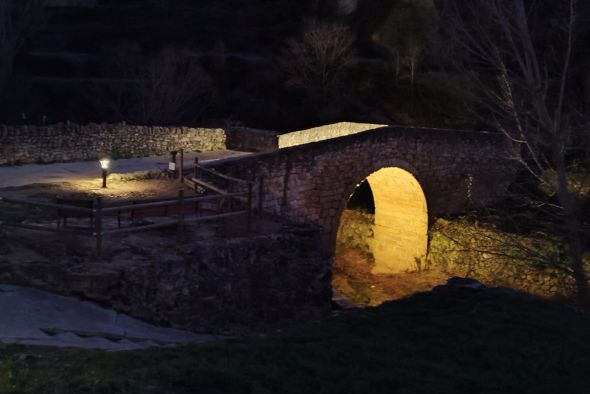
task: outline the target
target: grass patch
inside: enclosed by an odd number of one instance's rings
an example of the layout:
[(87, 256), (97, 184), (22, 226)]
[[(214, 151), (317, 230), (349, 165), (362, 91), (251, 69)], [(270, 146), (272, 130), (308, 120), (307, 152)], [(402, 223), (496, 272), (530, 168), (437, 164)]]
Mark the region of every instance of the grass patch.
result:
[(111, 353), (96, 351), (64, 350), (9, 346), (2, 349), (0, 359), (0, 393), (329, 393), (588, 393), (590, 382), (590, 316), (558, 303), (545, 301), (512, 291), (492, 290), (477, 292), (457, 291), (425, 293), (373, 308), (343, 312), (329, 318), (294, 329), (285, 334), (253, 339), (227, 340), (204, 345), (165, 349)]

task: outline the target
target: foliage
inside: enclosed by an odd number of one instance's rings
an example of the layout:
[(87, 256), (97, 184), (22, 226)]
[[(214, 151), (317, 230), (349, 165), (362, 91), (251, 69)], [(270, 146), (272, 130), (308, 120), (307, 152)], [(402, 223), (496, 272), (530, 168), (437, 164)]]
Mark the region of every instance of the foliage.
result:
[(196, 54), (186, 48), (178, 47), (165, 47), (159, 53), (143, 56), (141, 49), (137, 44), (127, 43), (119, 46), (114, 52), (113, 57), (121, 74), (129, 82), (109, 88), (102, 86), (96, 88), (98, 94), (92, 100), (97, 112), (108, 118), (115, 116), (117, 120), (123, 120), (134, 124), (149, 125), (171, 125), (184, 124), (197, 120), (211, 104), (214, 94), (213, 83), (197, 59)]
[[(585, 168), (574, 161), (567, 170), (567, 181), (568, 189), (571, 194), (576, 195), (580, 200), (588, 199), (590, 192), (590, 176)], [(543, 181), (539, 185), (540, 189), (548, 196), (556, 196), (558, 185), (558, 175), (554, 169), (547, 169), (542, 176)]]
[[(578, 104), (572, 78), (572, 64), (581, 49), (574, 43), (578, 30), (578, 2), (574, 0), (551, 3), (540, 3), (521, 0), (477, 0), (461, 5), (454, 1), (446, 0), (443, 12), (449, 46), (450, 62), (470, 80), (469, 99), (483, 121), (505, 135), (510, 155), (518, 163), (528, 179), (515, 186), (513, 197), (526, 212), (533, 212), (546, 233), (556, 235), (567, 245), (569, 270), (576, 282), (579, 300), (590, 306), (590, 294), (587, 274), (584, 269), (582, 256), (588, 248), (584, 241), (587, 237), (588, 227), (580, 217), (583, 202), (579, 193), (571, 189), (573, 158), (588, 166), (588, 151), (575, 141), (588, 141), (588, 115)], [(549, 12), (553, 14), (550, 18), (538, 16)], [(589, 174), (590, 168), (584, 168), (582, 174)], [(544, 189), (547, 193), (539, 193), (539, 188)], [(539, 28), (541, 20), (546, 24)]]
[(356, 51), (354, 47), (354, 36), (348, 27), (340, 22), (314, 20), (305, 21), (302, 34), (299, 38), (289, 40), (283, 54), (281, 65), (287, 76), (287, 85), (302, 88), (311, 96), (321, 101), (337, 99), (336, 95), (342, 91), (348, 74), (356, 63)]
[(590, 348), (589, 316), (557, 303), (548, 302), (511, 291), (495, 290), (477, 292), (453, 291), (421, 294), (374, 308), (339, 312), (325, 321), (310, 324), (285, 334), (251, 339), (228, 339), (206, 345), (127, 352), (107, 352), (10, 346), (0, 362), (0, 394), (28, 393), (142, 393), (310, 393), (441, 393), (585, 393), (590, 382), (587, 365)]
[[(490, 285), (511, 287), (543, 296), (564, 298), (570, 300), (575, 300), (575, 289), (566, 245), (560, 242), (558, 237), (538, 232), (527, 234), (519, 234), (501, 229), (493, 225), (492, 221), (482, 222), (480, 218), (461, 217), (448, 221), (439, 218), (429, 231), (429, 263), (432, 268), (441, 269), (451, 275), (471, 277)], [(590, 273), (590, 254), (585, 259), (586, 272)]]
[(389, 50), (392, 56), (392, 67), (397, 81), (403, 72), (409, 76), (411, 85), (414, 85), (415, 74), (426, 51), (435, 39), (436, 27), (436, 10), (432, 0), (398, 0), (392, 12), (379, 31), (381, 41)]
[[(458, 75), (449, 73), (424, 71), (417, 74), (413, 86), (405, 87), (401, 84), (397, 86), (397, 93), (402, 97), (414, 97), (414, 102), (408, 103), (407, 99), (405, 104), (412, 119), (411, 124), (430, 126), (473, 129), (477, 122), (477, 118), (472, 113), (472, 109), (465, 103), (464, 90), (466, 81)], [(403, 108), (403, 102), (398, 107)]]
[(32, 32), (40, 28), (42, 24), (43, 20), (44, 0), (2, 0), (0, 3), (0, 95), (12, 73), (14, 60), (19, 50)]

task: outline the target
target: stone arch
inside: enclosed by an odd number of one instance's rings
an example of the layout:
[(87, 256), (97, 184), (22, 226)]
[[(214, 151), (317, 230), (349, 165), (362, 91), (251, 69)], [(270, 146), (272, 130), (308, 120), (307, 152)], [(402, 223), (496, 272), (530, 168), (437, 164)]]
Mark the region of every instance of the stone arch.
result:
[[(375, 205), (375, 221), (373, 227), (373, 238), (368, 240), (369, 247), (373, 255), (375, 262), (373, 273), (384, 273), (389, 274), (419, 269), (425, 263), (428, 243), (428, 208), (425, 194), (421, 185), (412, 173), (400, 167), (384, 167), (374, 172), (359, 182), (357, 186), (366, 178), (371, 188)], [(348, 197), (354, 193), (354, 189)]]

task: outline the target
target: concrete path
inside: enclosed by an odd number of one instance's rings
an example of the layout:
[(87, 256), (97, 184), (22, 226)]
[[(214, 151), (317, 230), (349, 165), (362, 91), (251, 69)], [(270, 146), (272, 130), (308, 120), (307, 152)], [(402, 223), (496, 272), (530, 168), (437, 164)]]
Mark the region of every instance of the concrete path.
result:
[(86, 348), (110, 350), (130, 350), (158, 346), (168, 346), (209, 341), (215, 338), (211, 336), (195, 334), (191, 332), (154, 326), (111, 310), (105, 309), (90, 303), (71, 298), (56, 295), (39, 290), (7, 285), (0, 285), (0, 343), (7, 343), (48, 346)]
[[(100, 178), (101, 171), (97, 161), (60, 163), (50, 164), (34, 164), (18, 166), (0, 166), (0, 188), (24, 186), (36, 183), (56, 183), (87, 179)], [(153, 157), (112, 160), (109, 173), (125, 173), (146, 171), (157, 168), (165, 170), (168, 166), (170, 155)], [(190, 168), (196, 156), (203, 162), (250, 154), (246, 152), (242, 152), (227, 150), (185, 154), (185, 165)]]

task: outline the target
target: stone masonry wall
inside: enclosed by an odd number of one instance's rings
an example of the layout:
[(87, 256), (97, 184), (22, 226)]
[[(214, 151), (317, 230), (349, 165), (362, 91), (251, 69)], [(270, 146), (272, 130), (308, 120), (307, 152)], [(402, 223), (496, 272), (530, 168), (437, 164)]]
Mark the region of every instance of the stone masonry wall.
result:
[(283, 216), (298, 222), (314, 223), (322, 229), (325, 253), (333, 253), (340, 216), (350, 196), (358, 185), (371, 174), (385, 167), (398, 167), (412, 173), (420, 184), (426, 197), (429, 218), (443, 217), (467, 211), (473, 206), (481, 206), (502, 200), (517, 168), (515, 162), (510, 159), (503, 135), (493, 133), (399, 127), (387, 127), (335, 139), (227, 160), (215, 165), (218, 170), (243, 179), (263, 179), (263, 208), (266, 213)]
[(227, 144), (229, 149), (262, 152), (285, 148), (331, 139), (359, 133), (366, 131), (384, 127), (384, 125), (355, 123), (349, 122), (338, 123), (297, 131), (281, 134), (278, 132), (240, 127), (229, 128), (227, 131)]
[(272, 131), (242, 127), (231, 127), (226, 129), (227, 137), (227, 145), (228, 149), (242, 151), (259, 152), (270, 151), (278, 149), (278, 133)]
[[(428, 261), (430, 267), (442, 270), (451, 275), (476, 279), (489, 286), (504, 286), (514, 288), (541, 296), (565, 298), (573, 297), (575, 293), (575, 285), (572, 277), (561, 270), (544, 266), (535, 262), (535, 254), (554, 261), (558, 261), (564, 258), (559, 245), (539, 238), (531, 238), (503, 232), (489, 227), (475, 224), (463, 219), (448, 220), (438, 219), (430, 229), (430, 245)], [(587, 261), (590, 274), (590, 255)], [(534, 254), (524, 252), (530, 249)]]
[[(39, 238), (25, 240), (25, 233), (9, 234), (0, 230), (0, 282), (38, 288), (65, 295), (75, 295), (110, 306), (114, 309), (153, 323), (208, 333), (242, 333), (262, 330), (285, 323), (324, 315), (330, 310), (331, 290), (331, 259), (322, 256), (318, 231), (312, 226), (297, 226), (284, 223), (271, 232), (232, 236), (221, 234), (212, 237), (213, 227), (207, 227), (202, 237), (195, 228), (186, 228), (185, 235), (191, 238), (180, 244), (176, 243), (175, 232), (156, 231), (106, 238), (104, 256), (97, 260), (87, 254), (93, 245), (85, 239), (70, 238), (57, 240), (60, 235), (52, 234)], [(34, 245), (34, 251), (27, 245)]]
[(189, 128), (183, 127), (159, 127), (137, 126), (122, 124), (91, 124), (87, 125), (67, 124), (56, 124), (48, 126), (12, 126), (0, 125), (0, 165), (14, 165), (21, 164), (95, 160), (103, 155), (118, 158), (143, 157), (166, 154), (173, 150), (203, 151), (226, 149), (226, 136), (224, 130), (220, 129)]

